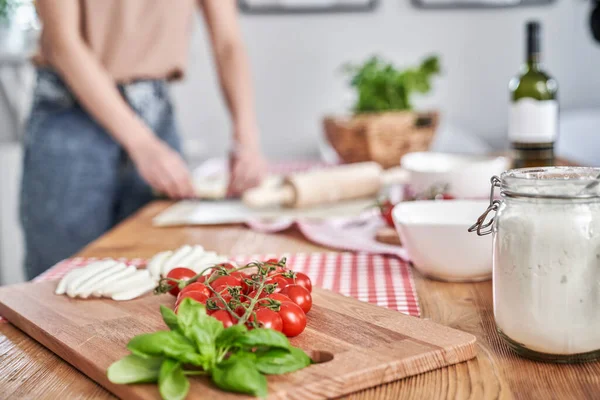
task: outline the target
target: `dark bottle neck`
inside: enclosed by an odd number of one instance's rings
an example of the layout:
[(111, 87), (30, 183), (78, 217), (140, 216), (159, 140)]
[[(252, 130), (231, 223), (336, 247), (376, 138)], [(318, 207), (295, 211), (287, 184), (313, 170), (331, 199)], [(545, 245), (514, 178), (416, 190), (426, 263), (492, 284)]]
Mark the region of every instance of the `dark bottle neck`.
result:
[(526, 44), (526, 65), (529, 70), (539, 70), (541, 61), (541, 42), (540, 38), (541, 34), (541, 29), (539, 23), (532, 22), (527, 24), (526, 31), (526, 35), (527, 39)]

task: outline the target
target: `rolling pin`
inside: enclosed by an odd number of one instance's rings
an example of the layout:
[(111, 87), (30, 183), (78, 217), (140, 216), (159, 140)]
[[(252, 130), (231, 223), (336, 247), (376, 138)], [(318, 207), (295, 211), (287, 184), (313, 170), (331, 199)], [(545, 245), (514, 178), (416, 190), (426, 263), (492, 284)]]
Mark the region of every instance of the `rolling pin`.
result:
[(328, 204), (345, 200), (349, 200), (375, 196), (385, 186), (396, 183), (403, 183), (406, 179), (406, 172), (399, 167), (383, 170), (381, 166), (373, 161), (353, 164), (343, 165), (324, 169), (292, 174), (284, 178), (281, 184), (275, 187), (262, 186), (246, 191), (242, 197), (244, 204), (253, 208), (262, 208), (275, 206), (299, 208)]

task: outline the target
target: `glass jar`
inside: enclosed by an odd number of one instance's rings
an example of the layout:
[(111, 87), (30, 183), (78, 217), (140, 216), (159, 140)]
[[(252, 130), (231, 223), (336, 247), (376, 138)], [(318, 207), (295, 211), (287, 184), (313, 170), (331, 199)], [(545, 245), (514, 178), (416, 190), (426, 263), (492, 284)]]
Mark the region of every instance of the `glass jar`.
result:
[[(481, 235), (493, 233), (493, 290), (494, 314), (498, 332), (517, 354), (540, 361), (559, 362), (580, 362), (600, 359), (600, 186), (595, 179), (600, 170), (595, 168), (549, 167), (510, 170), (492, 179), (490, 205), (486, 211), (470, 229)], [(495, 199), (494, 188), (500, 188), (501, 199)], [(495, 216), (488, 218), (495, 211)]]

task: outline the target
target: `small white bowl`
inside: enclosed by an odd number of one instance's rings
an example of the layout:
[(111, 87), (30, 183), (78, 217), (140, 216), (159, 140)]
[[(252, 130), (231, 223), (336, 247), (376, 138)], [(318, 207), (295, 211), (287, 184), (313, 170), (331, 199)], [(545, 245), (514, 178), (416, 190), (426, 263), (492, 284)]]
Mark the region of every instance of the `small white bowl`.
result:
[(426, 152), (407, 153), (401, 160), (401, 167), (406, 173), (405, 183), (409, 185), (415, 193), (419, 193), (435, 185), (447, 185), (449, 193), (457, 198), (466, 199), (483, 199), (489, 197), (490, 185), (490, 178), (495, 175), (499, 175), (509, 167), (509, 161), (506, 157), (465, 155), (444, 153)]
[(469, 233), (468, 229), (489, 205), (489, 201), (469, 200), (450, 200), (448, 201), (425, 201), (403, 202), (396, 205), (393, 211), (393, 219), (403, 245), (407, 250), (415, 268), (428, 277), (439, 280), (453, 282), (473, 282), (491, 279), (492, 271), (492, 235), (481, 237), (474, 233)]

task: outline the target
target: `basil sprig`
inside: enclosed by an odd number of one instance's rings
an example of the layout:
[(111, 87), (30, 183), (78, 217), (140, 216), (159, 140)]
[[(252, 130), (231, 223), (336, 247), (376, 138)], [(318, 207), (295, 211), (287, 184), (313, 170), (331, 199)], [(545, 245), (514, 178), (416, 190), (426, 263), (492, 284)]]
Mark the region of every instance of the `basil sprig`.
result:
[(303, 368), (311, 364), (311, 360), (301, 349), (293, 347), (284, 335), (274, 330), (259, 328), (248, 331), (245, 325), (235, 325), (225, 329), (219, 321), (207, 315), (205, 305), (186, 297), (181, 303), (177, 314), (167, 307), (161, 306), (161, 312), (164, 322), (171, 330), (139, 335), (131, 339), (127, 346), (131, 353), (110, 366), (107, 372), (108, 378), (111, 382), (119, 384), (146, 383), (158, 383), (161, 396), (166, 400), (182, 400), (187, 396), (190, 386), (188, 376), (197, 375), (209, 375), (216, 386), (225, 391), (242, 393), (260, 397), (267, 397), (267, 381), (265, 375), (274, 375), (292, 372)]

